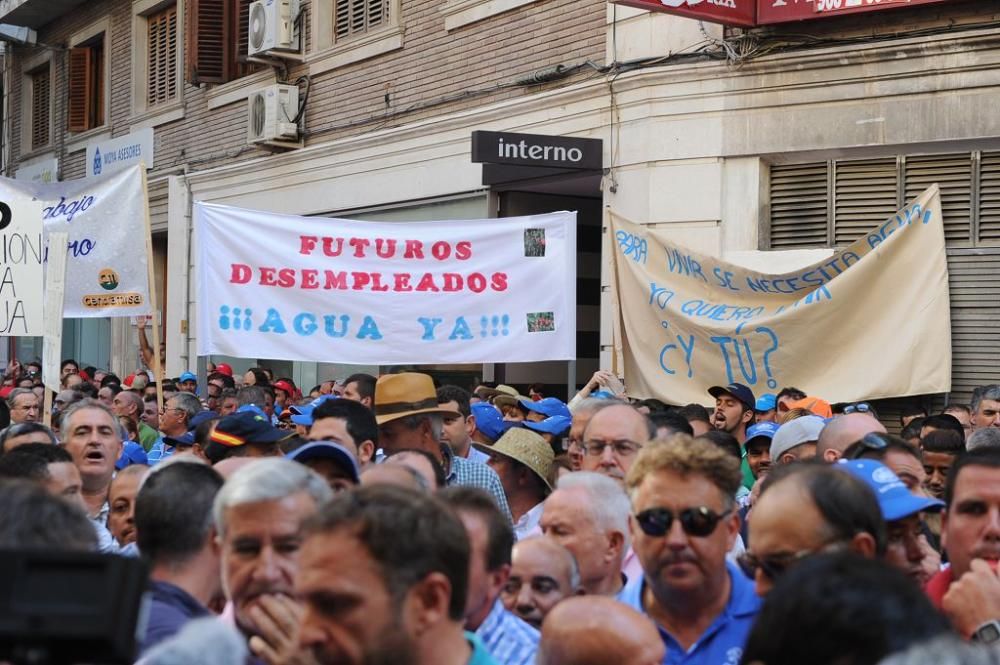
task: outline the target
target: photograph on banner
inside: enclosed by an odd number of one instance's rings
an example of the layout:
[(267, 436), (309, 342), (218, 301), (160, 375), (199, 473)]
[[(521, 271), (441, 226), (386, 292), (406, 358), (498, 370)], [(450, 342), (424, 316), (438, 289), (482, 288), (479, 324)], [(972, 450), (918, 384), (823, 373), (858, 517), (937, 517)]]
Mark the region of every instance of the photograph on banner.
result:
[(198, 246), (198, 354), (360, 364), (402, 364), (524, 362), (573, 359), (576, 355), (576, 212), (562, 212), (513, 218), (400, 223), (292, 216), (196, 202), (194, 211)]
[(747, 385), (756, 393), (776, 392), (785, 386), (798, 386), (833, 402), (947, 392), (951, 389), (951, 337), (947, 263), (939, 189), (934, 185), (884, 222), (828, 258), (791, 273), (771, 275), (749, 270), (687, 249), (668, 240), (661, 232), (609, 213), (613, 250), (613, 279), (619, 308), (615, 344), (624, 361), (624, 376), (630, 396), (655, 397), (674, 404), (704, 403), (707, 387), (737, 382)]
[(0, 192), (0, 336), (38, 336), (43, 334), (43, 264), (44, 256), (43, 227), (41, 215), (42, 205), (27, 193), (16, 191)]
[(0, 201), (31, 202), (32, 209), (44, 225), (44, 233), (63, 232), (68, 233), (68, 247), (64, 317), (69, 318), (87, 318), (147, 314), (151, 312), (149, 296), (145, 215), (147, 203), (140, 165), (109, 176), (50, 183), (39, 183), (0, 178)]

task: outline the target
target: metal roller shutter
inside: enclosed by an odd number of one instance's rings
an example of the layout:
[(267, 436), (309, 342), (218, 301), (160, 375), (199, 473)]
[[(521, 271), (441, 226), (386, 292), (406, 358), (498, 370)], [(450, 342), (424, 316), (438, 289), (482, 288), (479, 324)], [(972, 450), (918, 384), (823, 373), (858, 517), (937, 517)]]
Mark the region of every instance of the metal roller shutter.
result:
[(934, 183), (938, 183), (941, 191), (942, 213), (944, 219), (946, 242), (950, 245), (958, 244), (968, 246), (971, 240), (972, 185), (973, 157), (969, 153), (959, 154), (906, 157), (904, 164), (904, 202), (913, 199)]
[(824, 246), (828, 244), (829, 231), (828, 212), (829, 167), (826, 162), (771, 166), (770, 213), (770, 248), (775, 249)]
[(897, 190), (897, 160), (893, 158), (842, 162), (834, 163), (834, 235), (835, 245), (846, 245), (888, 218), (899, 209)]
[(151, 229), (153, 233), (164, 232), (167, 230), (168, 217), (168, 179), (166, 177), (156, 180), (149, 181), (148, 189)]

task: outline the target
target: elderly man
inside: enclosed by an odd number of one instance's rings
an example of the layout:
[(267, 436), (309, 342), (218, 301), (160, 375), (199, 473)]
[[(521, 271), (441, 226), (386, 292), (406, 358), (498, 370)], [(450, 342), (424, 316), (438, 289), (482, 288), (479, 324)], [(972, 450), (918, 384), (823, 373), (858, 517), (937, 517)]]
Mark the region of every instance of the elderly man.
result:
[(594, 472), (577, 472), (564, 477), (559, 482), (557, 488), (544, 502), (540, 524), (543, 534), (561, 544), (573, 554), (579, 566), (582, 589), (589, 595), (618, 596), (624, 587), (623, 562), (629, 547), (629, 502), (622, 487), (609, 477)]
[(580, 575), (575, 559), (568, 549), (549, 538), (535, 536), (518, 542), (513, 546), (511, 569), (508, 579), (501, 591), (501, 600), (505, 608), (539, 630), (544, 619), (559, 602), (578, 593), (580, 589)]
[(592, 415), (584, 431), (581, 446), (583, 453), (581, 470), (599, 472), (623, 484), (625, 477), (644, 444), (656, 436), (656, 428), (648, 418), (629, 405), (618, 403), (601, 409)]
[(130, 391), (121, 391), (114, 396), (112, 403), (112, 411), (118, 416), (127, 418), (136, 424), (139, 434), (139, 442), (147, 453), (151, 450), (158, 438), (157, 432), (143, 421), (143, 413), (145, 404), (142, 398), (138, 393)]
[(510, 510), (503, 487), (497, 474), (486, 465), (456, 456), (448, 445), (442, 443), (444, 418), (460, 416), (458, 412), (449, 411), (439, 407), (431, 376), (417, 373), (402, 373), (381, 376), (377, 381), (375, 391), (375, 416), (379, 429), (379, 443), (388, 456), (405, 448), (422, 450), (432, 455), (445, 468), (446, 484), (477, 487), (490, 493), (506, 517), (511, 520)]
[(296, 593), (305, 605), (299, 640), (315, 663), (406, 663), (410, 665), (497, 665), (477, 638), (462, 631), (470, 552), (469, 541), (461, 522), (449, 508), (428, 495), (395, 487), (378, 485), (357, 490), (332, 500), (310, 524), (302, 550), (300, 569), (296, 579)]
[(838, 416), (826, 424), (819, 436), (816, 449), (816, 456), (820, 459), (830, 463), (835, 462), (842, 457), (844, 452), (849, 446), (869, 433), (886, 433), (886, 429), (877, 419), (866, 413), (855, 412), (850, 414)]
[[(586, 596), (564, 600), (552, 610), (542, 628), (537, 665), (607, 665), (612, 662), (633, 665), (660, 665), (664, 660), (665, 648), (654, 625), (646, 616), (623, 604), (608, 598)], [(718, 661), (731, 663), (736, 661)]]
[(334, 494), (324, 479), (303, 465), (281, 458), (269, 458), (256, 461), (240, 468), (228, 479), (215, 498), (212, 511), (221, 559), (222, 578), (227, 599), (231, 602), (237, 626), (247, 638), (251, 652), (270, 663), (280, 662), (296, 651), (295, 619), (301, 615), (301, 609), (293, 599), (293, 585), (298, 566), (303, 524)]
[(614, 405), (625, 404), (621, 401), (587, 397), (571, 405), (572, 421), (567, 441), (567, 452), (570, 458), (573, 471), (581, 471), (585, 452), (582, 446), (584, 438), (584, 433), (591, 418), (602, 409)]
[(151, 468), (141, 464), (133, 464), (118, 472), (111, 483), (109, 491), (109, 511), (107, 525), (108, 529), (120, 548), (136, 541), (135, 515), (135, 502), (139, 487)]
[(115, 464), (121, 454), (123, 446), (120, 434), (121, 429), (115, 416), (106, 406), (96, 400), (86, 399), (72, 405), (64, 412), (61, 423), (61, 440), (66, 451), (70, 453), (81, 477), (82, 493), (88, 514), (98, 531), (101, 550), (110, 552), (118, 550), (113, 539), (105, 527), (110, 507), (108, 503), (109, 490), (115, 471)]
[(164, 402), (159, 419), (161, 436), (154, 444), (148, 454), (148, 461), (150, 465), (154, 465), (176, 453), (175, 447), (166, 442), (165, 438), (179, 438), (186, 434), (190, 426), (191, 420), (202, 411), (202, 405), (197, 396), (186, 392), (177, 392)]
[(16, 388), (8, 394), (7, 403), (10, 413), (11, 423), (15, 424), (25, 422), (37, 422), (40, 418), (40, 404), (38, 396), (30, 388)]
[(766, 595), (774, 585), (776, 578), (804, 557), (834, 548), (847, 549), (867, 558), (882, 557), (886, 549), (886, 527), (877, 499), (864, 482), (840, 469), (816, 462), (775, 468), (770, 472), (750, 515), (749, 548), (739, 559), (745, 573), (754, 578), (758, 595)]
[(511, 565), (511, 552), (514, 541), (513, 531), (490, 497), (480, 489), (467, 487), (450, 487), (438, 494), (455, 510), (465, 527), (470, 543), (469, 584), (465, 611), (466, 627), (480, 638), (487, 650), (500, 665), (534, 665), (539, 637), (537, 630), (504, 608), (499, 596), (509, 577)]
[(157, 467), (144, 482), (135, 500), (135, 524), (140, 551), (150, 567), (150, 607), (145, 633), (139, 638), (142, 653), (178, 632), (188, 621), (212, 615), (208, 607), (222, 595), (219, 552), (214, 542), (215, 532), (212, 527), (211, 512), (214, 498), (223, 484), (221, 476), (207, 465), (178, 458), (177, 462)]
[(480, 446), (481, 450), (489, 456), (489, 465), (497, 474), (501, 480), (514, 521), (515, 536), (519, 540), (538, 532), (538, 524), (542, 511), (542, 503), (552, 490), (548, 480), (554, 456), (551, 446), (539, 435), (523, 428), (514, 428), (505, 433), (493, 446)]
[(738, 662), (746, 639), (760, 605), (750, 581), (725, 558), (738, 537), (739, 518), (735, 511), (734, 497), (741, 482), (740, 464), (732, 455), (716, 446), (697, 446), (688, 435), (675, 435), (671, 440), (652, 442), (642, 450), (630, 471), (626, 483), (634, 510), (630, 523), (634, 547), (643, 568), (643, 575), (630, 581), (621, 599), (633, 608), (648, 615), (657, 624), (667, 652), (664, 664), (713, 664)]
[(996, 384), (979, 386), (974, 390), (970, 404), (971, 416), (973, 431), (990, 427), (1000, 428), (1000, 385)]

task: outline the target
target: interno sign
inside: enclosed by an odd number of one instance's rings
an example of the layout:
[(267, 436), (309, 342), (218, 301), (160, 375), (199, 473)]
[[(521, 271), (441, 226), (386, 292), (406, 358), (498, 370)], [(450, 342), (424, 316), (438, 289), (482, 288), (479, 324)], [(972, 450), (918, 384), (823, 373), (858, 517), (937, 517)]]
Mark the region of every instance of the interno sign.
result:
[(746, 27), (837, 16), (841, 15), (946, 2), (948, 0), (618, 0), (618, 4), (667, 13), (710, 22)]
[(574, 169), (602, 169), (602, 141), (598, 139), (488, 131), (473, 131), (472, 136), (472, 162), (477, 163), (503, 164)]

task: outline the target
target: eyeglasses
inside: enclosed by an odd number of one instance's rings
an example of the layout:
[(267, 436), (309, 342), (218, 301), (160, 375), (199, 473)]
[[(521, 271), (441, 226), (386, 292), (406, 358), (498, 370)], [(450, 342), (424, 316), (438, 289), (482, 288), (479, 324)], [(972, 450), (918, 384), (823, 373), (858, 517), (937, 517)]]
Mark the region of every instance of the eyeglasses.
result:
[(854, 460), (860, 459), (867, 451), (880, 451), (886, 449), (889, 445), (887, 440), (882, 435), (873, 432), (865, 435), (855, 444), (860, 444), (849, 459)]
[[(684, 532), (688, 535), (698, 537), (705, 537), (714, 532), (720, 520), (732, 513), (732, 508), (719, 514), (705, 506), (687, 508), (680, 511), (676, 516), (680, 523)], [(650, 508), (634, 515), (636, 520), (644, 534), (653, 537), (662, 537), (668, 533), (673, 523), (675, 516), (674, 512), (666, 508)]]
[(602, 456), (607, 448), (612, 448), (614, 454), (621, 456), (628, 456), (637, 452), (642, 446), (637, 442), (629, 440), (604, 441), (592, 440), (584, 441), (580, 444), (586, 455), (593, 457), (598, 457)]
[(163, 413), (170, 411), (184, 412), (184, 409), (183, 409), (176, 407), (169, 407), (165, 406), (161, 408), (160, 412)]
[(828, 541), (813, 549), (807, 549), (796, 552), (781, 552), (765, 555), (757, 555), (748, 550), (745, 551), (737, 557), (737, 562), (743, 572), (751, 579), (755, 578), (758, 569), (762, 571), (768, 578), (774, 581), (801, 560), (810, 556), (821, 553), (840, 543), (839, 540)]
[(844, 407), (843, 412), (844, 414), (859, 413), (871, 413), (873, 410), (869, 404), (865, 402), (855, 404), (851, 404)]

